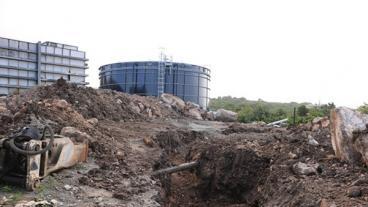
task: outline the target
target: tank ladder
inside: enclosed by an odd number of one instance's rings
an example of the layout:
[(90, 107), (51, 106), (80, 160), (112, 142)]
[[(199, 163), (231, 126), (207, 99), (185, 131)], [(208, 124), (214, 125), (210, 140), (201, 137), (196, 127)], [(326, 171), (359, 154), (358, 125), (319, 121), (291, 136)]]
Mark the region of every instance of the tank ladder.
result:
[(168, 59), (166, 55), (162, 52), (160, 54), (160, 60), (158, 63), (158, 85), (157, 83), (158, 88), (158, 92), (157, 94), (159, 98), (164, 92), (165, 86), (165, 75), (167, 67), (169, 69), (169, 73), (171, 73), (172, 67), (172, 58), (170, 59)]

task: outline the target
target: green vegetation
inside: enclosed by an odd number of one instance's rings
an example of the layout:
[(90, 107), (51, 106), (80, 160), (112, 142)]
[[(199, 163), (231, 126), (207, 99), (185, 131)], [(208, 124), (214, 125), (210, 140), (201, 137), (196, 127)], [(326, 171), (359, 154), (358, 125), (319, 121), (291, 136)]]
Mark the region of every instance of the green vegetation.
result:
[(368, 104), (367, 103), (363, 103), (365, 104), (357, 108), (359, 109), (356, 109), (362, 113), (367, 114), (368, 114)]
[(267, 102), (260, 99), (256, 101), (248, 100), (244, 98), (238, 98), (227, 96), (225, 97), (221, 97), (215, 98), (210, 100), (209, 107), (210, 110), (216, 110), (222, 108), (233, 111), (238, 113), (238, 118), (240, 122), (247, 123), (257, 121), (263, 121), (267, 123), (279, 120), (286, 118), (289, 118), (289, 123), (293, 123), (293, 113), (295, 107), (296, 109), (296, 123), (305, 123), (311, 120), (316, 117), (329, 116), (330, 110), (336, 106), (332, 103), (324, 105), (313, 105), (309, 103), (297, 103), (293, 102), (289, 103)]
[(52, 176), (49, 176), (42, 180), (36, 188), (35, 192), (38, 197), (38, 199), (43, 199), (46, 195), (48, 191), (49, 190), (53, 188), (54, 188), (57, 183), (56, 179)]
[[(314, 118), (319, 117), (330, 116), (330, 113), (331, 109), (335, 108), (335, 107), (334, 103), (327, 103), (329, 104), (319, 105), (313, 105), (309, 107), (309, 108), (304, 105), (301, 105), (301, 106), (297, 108), (297, 114), (295, 122), (296, 124), (305, 123), (312, 121)], [(293, 121), (293, 116), (291, 115), (287, 118), (290, 118), (288, 119), (290, 125)]]
[(5, 192), (7, 194), (6, 196), (8, 200), (7, 200), (5, 204), (15, 206), (15, 204), (19, 201), (20, 201), (23, 196), (24, 192), (23, 190), (17, 187), (10, 186), (6, 185), (2, 186), (0, 191)]

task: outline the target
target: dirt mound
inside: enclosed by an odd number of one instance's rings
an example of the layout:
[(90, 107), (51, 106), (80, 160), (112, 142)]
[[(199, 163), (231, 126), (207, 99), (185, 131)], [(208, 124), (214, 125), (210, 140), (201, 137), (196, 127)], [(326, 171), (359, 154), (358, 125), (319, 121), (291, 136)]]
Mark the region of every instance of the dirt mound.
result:
[[(170, 130), (168, 131), (159, 132), (155, 137), (154, 140), (159, 146), (161, 148), (168, 152), (177, 152), (181, 147), (183, 151), (183, 148), (187, 149), (187, 145), (197, 140), (201, 140), (204, 138), (204, 134), (200, 132), (195, 131), (181, 130)], [(181, 154), (184, 154), (187, 153), (182, 151)]]
[(55, 84), (38, 87), (36, 87), (21, 94), (10, 97), (7, 101), (7, 107), (14, 113), (18, 111), (23, 103), (29, 101), (38, 102), (47, 99), (59, 99), (64, 100), (71, 104), (74, 109), (87, 119), (92, 118), (113, 120), (118, 121), (122, 120), (126, 121), (141, 120), (149, 118), (162, 117), (178, 116), (178, 114), (160, 104), (159, 99), (152, 97), (140, 97), (135, 95), (131, 95), (111, 90), (95, 89), (88, 87), (78, 86), (74, 84), (69, 84), (61, 79)]
[(258, 125), (252, 124), (247, 124), (236, 123), (232, 124), (227, 128), (224, 131), (223, 129), (223, 134), (228, 135), (234, 133), (244, 133), (249, 132), (262, 133), (271, 131), (273, 129), (270, 127), (262, 127)]

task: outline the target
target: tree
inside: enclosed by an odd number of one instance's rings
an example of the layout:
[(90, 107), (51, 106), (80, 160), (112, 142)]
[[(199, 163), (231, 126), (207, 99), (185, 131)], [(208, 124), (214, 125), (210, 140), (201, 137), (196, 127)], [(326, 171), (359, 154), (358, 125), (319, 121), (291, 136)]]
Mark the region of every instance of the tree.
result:
[(254, 121), (263, 121), (268, 122), (270, 119), (270, 113), (269, 109), (264, 106), (261, 104), (257, 104), (254, 109)]
[(307, 116), (308, 112), (309, 112), (308, 108), (304, 105), (302, 105), (298, 107), (297, 110), (297, 115), (299, 116), (303, 116), (301, 117)]

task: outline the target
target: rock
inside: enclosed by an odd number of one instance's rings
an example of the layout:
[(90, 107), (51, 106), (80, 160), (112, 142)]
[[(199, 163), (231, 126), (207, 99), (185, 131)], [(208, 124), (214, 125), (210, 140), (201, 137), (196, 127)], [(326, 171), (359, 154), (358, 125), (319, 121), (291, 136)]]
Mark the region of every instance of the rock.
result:
[(333, 202), (330, 203), (326, 200), (328, 199), (321, 199), (320, 206), (321, 207), (336, 207), (336, 204)]
[(50, 201), (54, 206), (55, 204), (55, 206), (59, 204), (59, 202), (55, 199), (51, 199)]
[(53, 204), (45, 200), (41, 201), (20, 201), (14, 206), (17, 207), (36, 207), (40, 206), (45, 207), (50, 207), (54, 206)]
[(367, 128), (368, 120), (368, 115), (363, 114), (357, 111), (344, 107), (340, 107), (331, 111), (331, 140), (333, 148), (335, 152), (336, 157), (344, 161), (352, 163), (359, 163), (363, 160), (368, 165), (368, 132)]
[(121, 159), (125, 158), (124, 157), (124, 152), (120, 150), (119, 149), (116, 153), (116, 158)]
[(120, 105), (121, 104), (124, 102), (120, 99), (118, 99), (117, 98), (116, 103)]
[(353, 186), (355, 187), (350, 187), (347, 192), (348, 196), (351, 197), (360, 197), (362, 194), (361, 189), (359, 187)]
[(199, 120), (203, 120), (203, 118), (202, 114), (203, 114), (205, 118), (206, 114), (205, 116), (205, 111), (201, 109), (199, 105), (191, 102), (186, 102), (186, 104), (184, 114), (185, 115), (192, 118)]
[(310, 135), (308, 135), (308, 144), (310, 145), (317, 146), (320, 144)]
[(91, 140), (91, 138), (87, 133), (79, 131), (79, 130), (73, 127), (63, 127), (60, 134), (66, 137), (72, 138), (73, 139), (78, 142), (82, 142), (84, 141)]
[(90, 118), (92, 119), (88, 119), (87, 122), (94, 126), (98, 124), (98, 119), (96, 118)]
[(316, 117), (312, 120), (312, 124), (319, 124), (320, 122), (323, 118), (321, 117)]
[(140, 107), (137, 105), (136, 106), (133, 102), (131, 103), (130, 104), (130, 108), (137, 113), (140, 113), (142, 111)]
[(186, 105), (184, 101), (178, 97), (177, 97), (173, 95), (164, 93), (164, 94), (160, 95), (162, 96), (160, 97), (163, 102), (170, 105), (170, 106), (179, 111), (184, 111), (184, 109)]
[(328, 117), (327, 116), (325, 117), (317, 117), (312, 120), (311, 125), (311, 129), (312, 131), (316, 131), (323, 128), (328, 128), (330, 124), (330, 121)]
[(64, 185), (64, 189), (68, 191), (70, 191), (72, 188), (72, 186), (68, 185)]
[(197, 120), (203, 120), (201, 113), (199, 109), (200, 108), (193, 108), (186, 110), (184, 114), (187, 116), (188, 116)]
[(301, 175), (310, 175), (317, 174), (317, 169), (319, 165), (317, 164), (307, 164), (300, 162), (297, 163), (292, 166), (294, 173)]
[(53, 101), (52, 105), (55, 106), (60, 109), (66, 109), (69, 105), (69, 104), (66, 100), (62, 99), (58, 99), (60, 100), (53, 100)]
[(326, 116), (326, 119), (323, 119), (321, 122), (322, 129), (323, 128), (328, 128), (330, 125), (330, 121)]
[(0, 103), (0, 113), (3, 113), (7, 111), (7, 109), (5, 103)]
[(215, 112), (211, 111), (207, 112), (205, 112), (205, 116), (207, 120), (214, 121), (215, 119)]
[(0, 206), (4, 206), (2, 205), (6, 206), (5, 205), (8, 201), (9, 199), (5, 196), (3, 196), (0, 200)]
[(201, 108), (200, 105), (197, 104), (189, 101), (187, 102), (186, 103), (186, 107), (189, 108), (195, 108), (200, 109)]
[(129, 198), (129, 194), (128, 196), (127, 193), (115, 193), (114, 192), (113, 197), (119, 199), (124, 200), (128, 198)]
[(152, 110), (149, 108), (147, 108), (146, 111), (148, 117), (151, 118), (153, 117)]
[(142, 111), (146, 108), (145, 107), (142, 103), (138, 103), (138, 108), (139, 106), (141, 112)]
[(152, 147), (154, 146), (154, 143), (152, 139), (150, 138), (145, 137), (144, 139), (143, 137), (143, 141), (147, 146)]
[(237, 113), (227, 110), (223, 109), (219, 109), (215, 112), (214, 117), (214, 119), (217, 121), (229, 122), (233, 122), (237, 121)]
[(298, 156), (295, 154), (291, 152), (289, 152), (288, 155), (289, 158), (292, 159), (297, 159)]

